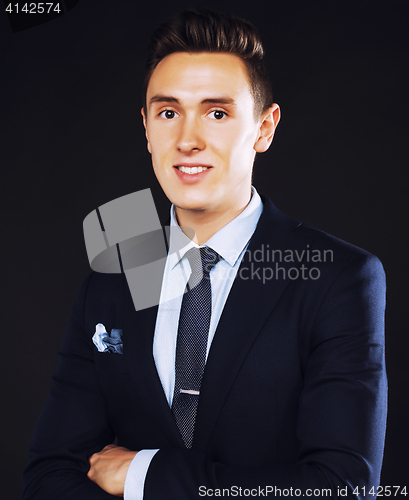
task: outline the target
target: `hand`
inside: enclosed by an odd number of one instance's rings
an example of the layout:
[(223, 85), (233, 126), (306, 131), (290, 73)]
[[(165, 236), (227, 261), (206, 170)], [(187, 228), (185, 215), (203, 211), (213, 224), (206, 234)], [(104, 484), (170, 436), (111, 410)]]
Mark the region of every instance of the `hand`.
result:
[(100, 452), (94, 454), (89, 458), (90, 468), (87, 474), (89, 479), (100, 486), (104, 490), (112, 495), (123, 496), (126, 476), (130, 464), (137, 452), (133, 452), (123, 447), (119, 447), (113, 444), (104, 447)]

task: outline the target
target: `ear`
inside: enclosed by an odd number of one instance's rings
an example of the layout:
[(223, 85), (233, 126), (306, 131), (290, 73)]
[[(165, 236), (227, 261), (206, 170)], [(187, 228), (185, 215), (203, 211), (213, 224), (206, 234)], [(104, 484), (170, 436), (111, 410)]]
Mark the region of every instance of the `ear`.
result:
[(259, 134), (257, 139), (254, 145), (254, 150), (258, 153), (265, 152), (270, 146), (272, 142), (274, 135), (275, 130), (279, 122), (281, 116), (280, 111), (278, 104), (274, 103), (267, 111), (263, 113), (260, 121), (260, 125)]
[(144, 108), (141, 108), (141, 114), (143, 118), (143, 123), (145, 130), (145, 134), (147, 141), (147, 148), (149, 152), (150, 153), (151, 153), (151, 149), (148, 135), (147, 126), (147, 120), (145, 115)]

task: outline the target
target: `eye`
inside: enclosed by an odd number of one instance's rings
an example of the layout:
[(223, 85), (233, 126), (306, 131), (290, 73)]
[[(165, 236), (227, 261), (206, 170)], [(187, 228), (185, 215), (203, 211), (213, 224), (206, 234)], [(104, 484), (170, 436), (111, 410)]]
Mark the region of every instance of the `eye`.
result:
[(175, 118), (176, 114), (176, 112), (172, 110), (164, 110), (158, 114), (168, 120), (171, 119)]
[(215, 110), (209, 113), (209, 114), (213, 119), (220, 120), (226, 117), (227, 115), (227, 113), (221, 110)]

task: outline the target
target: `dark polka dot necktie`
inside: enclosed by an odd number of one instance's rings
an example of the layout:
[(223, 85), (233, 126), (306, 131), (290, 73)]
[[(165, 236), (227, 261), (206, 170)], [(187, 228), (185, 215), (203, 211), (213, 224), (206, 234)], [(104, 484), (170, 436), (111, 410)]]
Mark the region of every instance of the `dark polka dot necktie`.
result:
[(175, 369), (175, 387), (172, 405), (172, 410), (178, 427), (187, 448), (192, 446), (194, 428), (202, 378), (205, 366), (208, 337), (212, 309), (211, 300), (211, 289), (210, 272), (220, 259), (219, 254), (208, 247), (190, 249), (186, 254), (192, 270), (182, 302), (179, 319), (176, 350)]

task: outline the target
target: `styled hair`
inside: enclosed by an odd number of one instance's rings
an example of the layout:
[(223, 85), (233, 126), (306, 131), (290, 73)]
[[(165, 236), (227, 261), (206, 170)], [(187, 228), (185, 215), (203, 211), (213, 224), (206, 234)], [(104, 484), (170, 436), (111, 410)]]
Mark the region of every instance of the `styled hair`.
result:
[(146, 115), (146, 95), (148, 86), (152, 73), (160, 61), (170, 54), (178, 52), (187, 52), (191, 53), (210, 52), (229, 53), (240, 57), (246, 65), (250, 84), (250, 88), (255, 104), (255, 113), (256, 119), (273, 104), (271, 85), (265, 65), (263, 61), (264, 51), (260, 36), (254, 25), (249, 22), (229, 14), (219, 13), (207, 9), (205, 10), (188, 10), (174, 16), (163, 22), (154, 32), (150, 41), (145, 68), (145, 75), (143, 89), (143, 102)]

